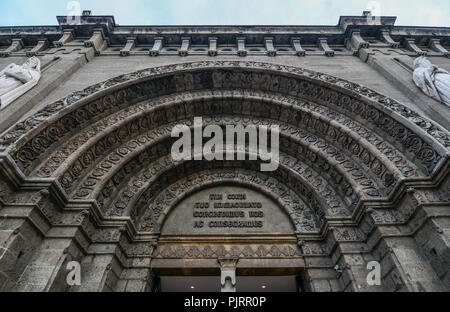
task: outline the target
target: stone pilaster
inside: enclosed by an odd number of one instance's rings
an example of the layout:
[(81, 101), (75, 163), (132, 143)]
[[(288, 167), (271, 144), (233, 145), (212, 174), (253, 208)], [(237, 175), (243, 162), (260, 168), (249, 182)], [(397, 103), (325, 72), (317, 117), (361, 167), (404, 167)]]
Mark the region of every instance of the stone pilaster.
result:
[(115, 259), (113, 255), (101, 255), (89, 255), (83, 258), (80, 264), (81, 266), (81, 286), (73, 286), (71, 289), (72, 292), (113, 292), (121, 273), (121, 266)]
[(299, 240), (299, 246), (301, 249), (305, 264), (304, 272), (301, 277), (303, 282), (303, 287), (306, 292), (342, 292), (344, 289), (342, 281), (339, 278), (339, 272), (336, 271), (335, 266), (335, 261), (332, 257), (332, 250), (336, 250), (335, 247), (336, 243), (334, 238), (329, 234), (325, 242), (314, 240)]
[(413, 238), (407, 237), (383, 238), (388, 250), (391, 258), (394, 265), (397, 269), (408, 291), (421, 292), (427, 292), (446, 291), (446, 289), (442, 281), (441, 281), (428, 260), (419, 248)]
[(80, 251), (76, 244), (72, 238), (60, 239), (54, 239), (50, 238), (44, 240), (37, 251), (33, 255), (31, 260), (26, 267), (18, 282), (13, 289), (13, 291), (20, 292), (57, 292), (68, 291), (70, 287), (66, 280), (68, 272), (67, 268), (67, 264), (72, 261), (79, 258)]
[[(21, 218), (17, 213), (15, 217), (7, 217), (7, 213), (12, 211), (9, 209), (4, 209), (0, 214), (0, 291), (11, 291), (21, 275), (36, 249), (42, 241), (42, 235), (25, 217)], [(29, 210), (16, 207), (14, 211), (23, 210)]]
[(154, 276), (150, 268), (150, 259), (134, 259), (129, 261), (135, 266), (132, 268), (124, 268), (115, 288), (115, 291), (120, 292), (153, 292), (153, 284)]

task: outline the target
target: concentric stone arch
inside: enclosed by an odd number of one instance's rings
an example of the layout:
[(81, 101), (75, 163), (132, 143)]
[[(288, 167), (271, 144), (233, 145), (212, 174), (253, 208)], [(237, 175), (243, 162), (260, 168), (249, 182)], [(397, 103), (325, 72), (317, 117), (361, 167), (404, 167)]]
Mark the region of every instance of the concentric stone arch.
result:
[[(187, 63), (149, 69), (117, 77), (70, 95), (64, 99), (49, 105), (41, 111), (25, 120), (3, 135), (0, 140), (0, 149), (12, 156), (28, 176), (53, 177), (62, 182), (69, 171), (73, 179), (84, 179), (81, 170), (94, 170), (108, 154), (97, 153), (101, 148), (96, 144), (116, 132), (116, 138), (122, 138), (125, 145), (139, 141), (138, 136), (144, 130), (175, 123), (180, 110), (185, 118), (212, 114), (206, 109), (218, 101), (222, 112), (247, 118), (270, 118), (281, 123), (292, 124), (329, 142), (334, 134), (336, 143), (332, 146), (357, 159), (362, 164), (369, 155), (370, 163), (377, 161), (388, 171), (384, 181), (427, 176), (431, 174), (440, 161), (448, 155), (449, 137), (447, 131), (406, 108), (399, 103), (367, 88), (331, 76), (294, 67), (254, 62), (240, 62), (213, 61), (207, 62)], [(52, 150), (59, 151), (52, 159), (61, 159), (61, 155), (67, 155), (65, 159), (54, 167), (43, 170), (44, 163), (42, 158), (52, 155)], [(316, 148), (311, 156), (317, 153), (325, 160), (323, 166), (333, 166), (337, 162)], [(126, 167), (131, 161), (125, 158), (119, 165), (109, 161), (110, 166), (117, 172)], [(66, 141), (73, 146), (67, 148), (57, 146)], [(90, 159), (89, 149), (93, 150), (94, 159)], [(413, 176), (405, 176), (405, 172), (412, 172)], [(85, 136), (85, 140), (73, 139)], [(291, 120), (292, 115), (300, 120)], [(245, 100), (248, 105), (238, 103)], [(79, 159), (86, 160), (82, 165)], [(400, 164), (407, 170), (402, 170)]]
[[(290, 238), (291, 248), (302, 249), (300, 255), (312, 259), (319, 256), (333, 275), (336, 262), (333, 257), (343, 252), (370, 252), (384, 248), (379, 243), (387, 235), (376, 224), (403, 225), (409, 222), (422, 207), (419, 196), (411, 185), (445, 185), (450, 143), (448, 131), (393, 100), (365, 87), (327, 75), (293, 67), (256, 62), (222, 61), (210, 61), (158, 67), (120, 76), (73, 94), (46, 107), (0, 136), (0, 156), (7, 159), (10, 167), (22, 171), (15, 180), (38, 189), (51, 184), (50, 191), (44, 189), (31, 199), (51, 226), (64, 226), (77, 231), (66, 243), (82, 245), (85, 257), (91, 249), (101, 252), (106, 245), (113, 245), (113, 253), (127, 253), (117, 257), (122, 265), (140, 259), (151, 258), (160, 239), (158, 230), (166, 215), (178, 201), (164, 203), (164, 198), (174, 198), (169, 193), (174, 186), (162, 171), (135, 193), (133, 176), (144, 173), (158, 158), (145, 162), (146, 150), (156, 151), (157, 157), (169, 157), (167, 133), (171, 124), (194, 117), (231, 116), (246, 118), (257, 123), (265, 120), (282, 125), (283, 153), (289, 156), (282, 163), (280, 177), (290, 167), (295, 168), (307, 162), (307, 158), (299, 156), (293, 146), (299, 143), (315, 163), (311, 168), (323, 179), (338, 178), (341, 182), (343, 177), (328, 175), (330, 168), (342, 168), (353, 181), (354, 190), (367, 181), (378, 187), (383, 185), (388, 189), (373, 198), (359, 198), (346, 202), (336, 187), (329, 188), (345, 203), (352, 206), (351, 214), (326, 215), (306, 205), (307, 214), (318, 222), (316, 228), (305, 222), (307, 216), (298, 216), (297, 233)], [(132, 199), (125, 204), (131, 215), (110, 215), (101, 205), (112, 181), (115, 188), (107, 204), (111, 206), (126, 196)], [(204, 187), (227, 182), (247, 185), (243, 177), (214, 179), (213, 167), (200, 172), (208, 179)], [(99, 186), (84, 194), (77, 192), (89, 184), (83, 184), (103, 165), (112, 169), (99, 179)], [(325, 153), (320, 146), (333, 148), (347, 158), (344, 164)], [(160, 202), (162, 214), (146, 224), (145, 220)], [(158, 182), (163, 186), (148, 198), (141, 195)], [(382, 176), (376, 177), (371, 169), (376, 160), (382, 164)], [(361, 175), (345, 164), (355, 162), (359, 170), (368, 168), (368, 175)], [(68, 189), (63, 181), (68, 173), (78, 184)], [(299, 178), (281, 182), (293, 191)], [(299, 207), (298, 202), (292, 206), (286, 200), (278, 203), (285, 208)], [(143, 135), (150, 135), (152, 131), (161, 133), (139, 143)], [(315, 192), (318, 202), (324, 202), (327, 194)], [(214, 103), (220, 103), (221, 111), (207, 111)], [(346, 253), (341, 263), (353, 262), (351, 254)], [(181, 199), (195, 191), (195, 186), (181, 194)], [(414, 204), (403, 208), (402, 197)], [(186, 170), (184, 166), (174, 166), (174, 172)], [(116, 261), (115, 255), (108, 255), (110, 263)], [(245, 165), (233, 170), (249, 170)], [(49, 197), (57, 197), (58, 207)], [(146, 204), (139, 210), (141, 197)], [(192, 176), (186, 172), (182, 179)], [(296, 132), (306, 135), (296, 137)], [(117, 156), (121, 148), (123, 156)]]
[[(141, 83), (148, 82), (174, 74), (174, 87), (177, 92), (195, 86), (196, 81), (181, 81), (177, 74), (186, 74), (217, 69), (226, 71), (239, 70), (256, 74), (267, 73), (275, 77), (261, 76), (263, 87), (283, 94), (290, 94), (295, 87), (294, 83), (295, 78), (304, 85), (302, 96), (312, 96), (317, 99), (324, 95), (320, 89), (324, 87), (331, 92), (328, 97), (335, 95), (342, 95), (341, 102), (337, 104), (349, 112), (352, 107), (351, 99), (359, 102), (352, 105), (365, 104), (374, 111), (368, 114), (388, 112), (390, 117), (411, 132), (416, 133), (418, 137), (435, 148), (440, 155), (445, 154), (450, 142), (448, 132), (440, 126), (412, 111), (396, 101), (365, 87), (325, 74), (290, 66), (258, 62), (218, 61), (205, 61), (201, 62), (186, 63), (147, 69), (137, 72), (120, 76), (98, 84), (81, 91), (76, 92), (61, 100), (46, 106), (43, 110), (16, 125), (2, 136), (0, 148), (13, 154), (53, 122), (102, 97), (106, 105), (119, 105), (113, 97), (124, 100), (128, 96), (122, 91), (128, 87), (134, 88), (134, 94), (127, 94), (136, 100)], [(247, 83), (253, 86), (253, 81), (242, 79), (238, 81), (241, 87)], [(231, 86), (233, 81), (223, 82), (223, 86)], [(225, 72), (224, 76), (230, 75), (230, 72)], [(153, 96), (150, 92), (145, 96)], [(207, 83), (213, 84), (213, 80)], [(285, 79), (280, 83), (280, 79)]]
[[(177, 205), (179, 203), (186, 198), (202, 190), (217, 186), (225, 186), (229, 185), (240, 186), (251, 189), (267, 196), (277, 203), (283, 211), (289, 218), (294, 227), (298, 233), (311, 233), (318, 234), (325, 224), (324, 215), (324, 211), (315, 211), (307, 204), (293, 191), (288, 186), (277, 180), (261, 173), (254, 171), (231, 168), (208, 170), (206, 170), (183, 177), (178, 181), (165, 189), (166, 192), (175, 193), (177, 196), (171, 196), (169, 201), (160, 212), (159, 216), (155, 218), (149, 212), (155, 210), (146, 206), (141, 213), (136, 211), (132, 213), (140, 220), (136, 222), (144, 232), (151, 228), (150, 232), (156, 231), (157, 232), (163, 227), (167, 217)], [(155, 224), (151, 225), (145, 222), (149, 217)], [(167, 194), (162, 193), (159, 197), (167, 198)], [(246, 176), (251, 176), (253, 180), (242, 178)], [(276, 187), (268, 187), (276, 183)], [(310, 218), (305, 218), (305, 212)], [(180, 184), (186, 187), (180, 188)], [(190, 182), (186, 186), (186, 181)], [(151, 202), (150, 206), (155, 204)], [(157, 197), (154, 201), (158, 201)]]

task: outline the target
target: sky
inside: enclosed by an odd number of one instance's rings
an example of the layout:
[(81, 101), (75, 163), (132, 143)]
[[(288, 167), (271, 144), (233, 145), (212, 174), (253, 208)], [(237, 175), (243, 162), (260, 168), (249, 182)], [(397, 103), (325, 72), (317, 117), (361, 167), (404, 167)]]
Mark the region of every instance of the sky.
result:
[(425, 26), (441, 26), (450, 27), (450, 0), (295, 0), (81, 0), (77, 1), (57, 0), (0, 0), (0, 26), (20, 26), (57, 25), (56, 15), (74, 15), (82, 10), (92, 10), (94, 15), (114, 15), (117, 24), (122, 25), (337, 25), (340, 15), (362, 15), (363, 10), (371, 10), (375, 15), (392, 16), (398, 16), (396, 25)]

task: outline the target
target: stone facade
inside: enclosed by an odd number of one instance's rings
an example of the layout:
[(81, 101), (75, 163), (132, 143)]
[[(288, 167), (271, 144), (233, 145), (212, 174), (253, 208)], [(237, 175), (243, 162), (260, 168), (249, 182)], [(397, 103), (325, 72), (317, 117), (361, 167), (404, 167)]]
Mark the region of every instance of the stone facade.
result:
[[(219, 270), (225, 259), (232, 259), (238, 270), (267, 269), (299, 269), (305, 291), (450, 291), (450, 108), (421, 93), (412, 80), (413, 59), (426, 54), (433, 63), (449, 71), (450, 28), (395, 27), (395, 17), (341, 17), (336, 27), (294, 26), (244, 26), (136, 27), (115, 25), (114, 17), (83, 15), (75, 26), (58, 16), (59, 27), (0, 27), (0, 68), (36, 55), (42, 63), (42, 78), (38, 85), (0, 112), (0, 291), (96, 291), (138, 292), (153, 291), (155, 277), (162, 272), (181, 270)], [(201, 190), (235, 185), (261, 194), (280, 207), (280, 213), (291, 222), (288, 233), (254, 233), (246, 235), (164, 235), (164, 225), (174, 209)], [(258, 161), (175, 162), (171, 157), (171, 130), (177, 123), (193, 127), (194, 116), (202, 116), (205, 124), (225, 125), (235, 123), (280, 126), (280, 167), (273, 173), (260, 172)], [(66, 282), (67, 264), (73, 260), (81, 263), (82, 286), (69, 286)], [(381, 286), (367, 285), (367, 264), (373, 260), (381, 263)]]

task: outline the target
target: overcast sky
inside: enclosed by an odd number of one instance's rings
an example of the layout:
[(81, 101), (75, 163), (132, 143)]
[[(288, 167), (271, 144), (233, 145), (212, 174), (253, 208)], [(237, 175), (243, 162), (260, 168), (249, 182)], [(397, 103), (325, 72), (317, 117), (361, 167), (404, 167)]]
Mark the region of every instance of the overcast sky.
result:
[(70, 15), (78, 7), (82, 10), (92, 10), (95, 15), (114, 15), (118, 24), (123, 25), (223, 25), (237, 24), (283, 25), (336, 25), (340, 15), (361, 15), (363, 10), (369, 9), (381, 15), (398, 16), (397, 25), (432, 26), (443, 26), (450, 27), (450, 0), (380, 0), (376, 1), (368, 0), (85, 0), (77, 1), (55, 0), (0, 0), (0, 26), (56, 25), (56, 15)]

